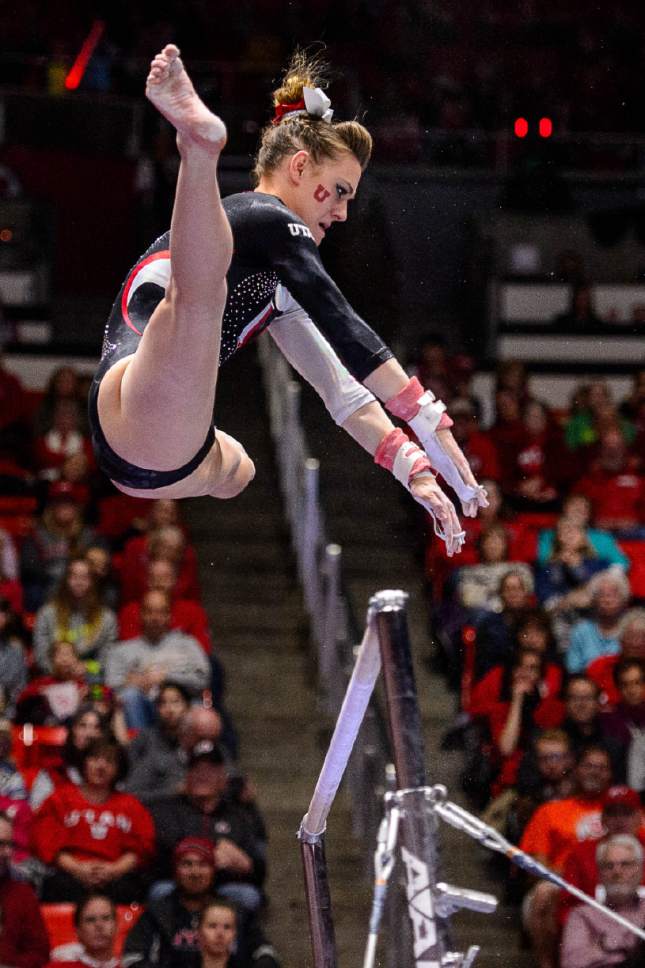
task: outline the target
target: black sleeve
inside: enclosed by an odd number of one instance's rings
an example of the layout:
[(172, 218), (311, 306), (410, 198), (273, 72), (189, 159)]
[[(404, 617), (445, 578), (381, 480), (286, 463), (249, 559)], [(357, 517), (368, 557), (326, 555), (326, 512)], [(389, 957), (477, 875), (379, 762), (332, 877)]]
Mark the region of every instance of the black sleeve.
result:
[(376, 332), (355, 312), (323, 266), (315, 243), (308, 228), (289, 209), (267, 206), (262, 212), (262, 220), (265, 224), (260, 232), (271, 258), (271, 262), (280, 280), (321, 331), (352, 375), (361, 382), (393, 354)]

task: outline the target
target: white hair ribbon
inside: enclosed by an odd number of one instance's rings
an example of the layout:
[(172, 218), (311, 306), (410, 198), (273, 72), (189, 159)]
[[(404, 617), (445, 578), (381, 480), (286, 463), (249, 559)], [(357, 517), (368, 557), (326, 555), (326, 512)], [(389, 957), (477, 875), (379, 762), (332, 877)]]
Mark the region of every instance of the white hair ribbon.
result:
[(331, 102), (321, 88), (315, 88), (303, 87), (303, 95), (307, 113), (320, 118), (325, 121), (331, 123), (334, 111), (330, 108)]

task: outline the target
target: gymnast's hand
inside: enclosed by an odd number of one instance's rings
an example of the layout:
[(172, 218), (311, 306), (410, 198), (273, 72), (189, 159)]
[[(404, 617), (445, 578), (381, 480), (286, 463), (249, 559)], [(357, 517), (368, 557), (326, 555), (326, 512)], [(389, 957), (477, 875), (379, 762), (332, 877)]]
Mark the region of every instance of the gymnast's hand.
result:
[[(476, 517), (479, 509), (488, 507), (488, 499), (486, 491), (476, 480), (468, 462), (449, 428), (436, 430), (436, 437), (441, 448), (456, 471), (465, 488), (455, 486), (457, 493), (460, 498), (464, 515), (468, 517)], [(448, 483), (454, 486), (451, 479), (447, 476)]]
[(427, 472), (423, 472), (411, 479), (409, 486), (410, 493), (433, 517), (435, 533), (445, 542), (447, 553), (450, 558), (461, 551), (465, 536), (456, 513), (454, 505), (441, 489), (434, 476)]

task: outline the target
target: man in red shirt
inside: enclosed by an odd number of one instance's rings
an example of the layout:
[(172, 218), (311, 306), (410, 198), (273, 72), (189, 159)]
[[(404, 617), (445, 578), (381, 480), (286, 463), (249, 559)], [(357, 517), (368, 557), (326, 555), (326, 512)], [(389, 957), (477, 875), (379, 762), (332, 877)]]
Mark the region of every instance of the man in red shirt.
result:
[[(171, 597), (171, 605), (170, 628), (179, 630), (197, 639), (208, 655), (212, 652), (212, 645), (207, 615), (203, 607), (197, 601), (175, 597), (176, 593), (178, 575), (176, 565), (166, 557), (147, 561), (147, 591), (162, 591)], [(118, 617), (119, 625), (119, 639), (123, 641), (140, 636), (142, 631), (141, 614), (141, 600), (136, 600), (126, 604), (120, 609)]]
[(636, 458), (630, 456), (624, 438), (618, 429), (610, 428), (600, 435), (598, 457), (592, 464), (588, 473), (581, 478), (573, 490), (588, 497), (592, 503), (594, 522), (597, 527), (613, 530), (635, 530), (645, 524), (645, 479)]
[(14, 968), (41, 968), (49, 961), (49, 942), (37, 899), (32, 887), (28, 884), (12, 877), (10, 863), (13, 847), (13, 825), (6, 813), (0, 813), (0, 964)]

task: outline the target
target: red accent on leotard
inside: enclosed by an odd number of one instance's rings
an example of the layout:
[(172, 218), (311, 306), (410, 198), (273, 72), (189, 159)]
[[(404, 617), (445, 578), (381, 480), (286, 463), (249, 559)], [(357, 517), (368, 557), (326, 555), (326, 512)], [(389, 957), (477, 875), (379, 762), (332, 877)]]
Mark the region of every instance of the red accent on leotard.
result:
[(164, 250), (153, 254), (135, 266), (127, 280), (123, 290), (121, 301), (121, 310), (123, 319), (127, 326), (140, 336), (143, 334), (135, 327), (130, 318), (128, 310), (128, 297), (135, 279), (141, 270), (147, 265), (159, 259), (168, 259), (170, 256), (170, 250)]

